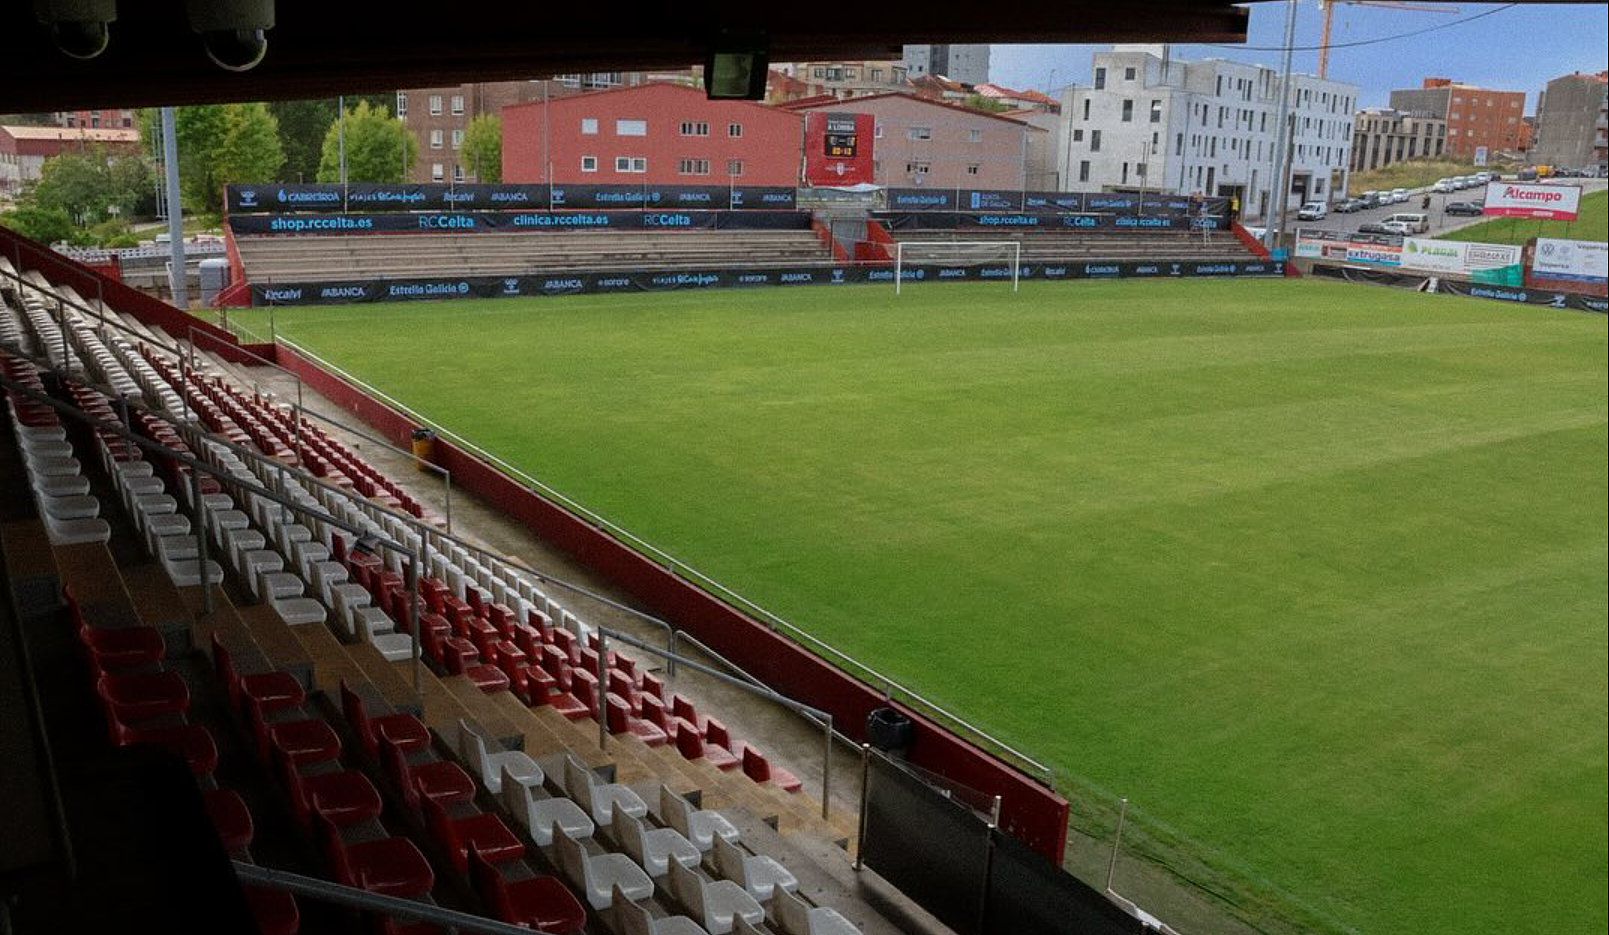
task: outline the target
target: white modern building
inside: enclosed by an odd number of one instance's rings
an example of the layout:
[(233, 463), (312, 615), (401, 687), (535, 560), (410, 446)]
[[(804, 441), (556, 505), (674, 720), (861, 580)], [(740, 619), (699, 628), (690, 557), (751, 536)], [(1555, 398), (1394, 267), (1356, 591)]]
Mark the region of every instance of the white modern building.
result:
[(989, 80), (990, 48), (989, 44), (934, 44), (930, 45), (907, 45), (903, 47), (904, 60), (909, 78), (913, 80), (928, 75), (939, 75), (967, 85), (986, 84)]
[[(1095, 56), (1091, 86), (1069, 88), (1064, 92), (1059, 147), (1061, 189), (1070, 191), (1153, 190), (1185, 194), (1202, 193), (1240, 198), (1243, 217), (1262, 219), (1275, 204), (1275, 151), (1280, 100), (1280, 76), (1274, 69), (1220, 60), (1193, 62), (1172, 60), (1165, 45), (1121, 45)], [(1293, 210), (1307, 200), (1338, 200), (1346, 194), (1357, 86), (1297, 74), (1292, 80), (1290, 145), (1292, 154), (1288, 203)]]

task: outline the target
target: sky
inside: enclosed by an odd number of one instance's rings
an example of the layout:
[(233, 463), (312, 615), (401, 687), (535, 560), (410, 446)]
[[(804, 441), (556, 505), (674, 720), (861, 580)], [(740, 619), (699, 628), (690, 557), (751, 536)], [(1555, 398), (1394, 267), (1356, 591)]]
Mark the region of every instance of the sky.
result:
[[(1503, 10), (1504, 4), (1439, 4), (1457, 13), (1423, 12), (1341, 5), (1336, 9), (1332, 44), (1384, 37), (1430, 27), (1444, 27), (1423, 35), (1353, 48), (1332, 48), (1329, 78), (1360, 86), (1360, 107), (1386, 106), (1391, 89), (1419, 87), (1425, 76), (1441, 76), (1492, 89), (1527, 91), (1526, 114), (1535, 114), (1537, 94), (1550, 79), (1576, 71), (1595, 73), (1605, 69), (1609, 45), (1609, 3), (1521, 4)], [(990, 81), (1012, 87), (1044, 90), (1091, 82), (1091, 56), (1108, 45), (996, 45), (991, 48)], [(1252, 2), (1247, 46), (1269, 48), (1265, 51), (1221, 46), (1179, 44), (1172, 47), (1175, 59), (1224, 58), (1279, 68), (1286, 7), (1282, 2)], [(1322, 15), (1316, 0), (1298, 0), (1297, 48), (1318, 46), (1322, 29)], [(1298, 72), (1317, 73), (1317, 51), (1297, 51), (1292, 65)], [(1498, 11), (1467, 23), (1456, 22), (1487, 11)]]

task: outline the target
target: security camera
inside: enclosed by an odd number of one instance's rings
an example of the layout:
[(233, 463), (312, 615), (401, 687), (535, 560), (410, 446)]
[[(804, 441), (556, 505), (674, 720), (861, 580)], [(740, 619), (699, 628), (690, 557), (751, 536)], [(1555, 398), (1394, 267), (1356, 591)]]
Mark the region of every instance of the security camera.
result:
[(188, 17), (193, 30), (200, 33), (207, 56), (217, 65), (226, 70), (239, 72), (251, 69), (262, 61), (267, 51), (266, 31), (275, 25), (275, 0), (187, 0)]
[(34, 0), (35, 17), (47, 27), (60, 51), (75, 59), (91, 59), (103, 53), (109, 44), (109, 22), (116, 20), (116, 0)]

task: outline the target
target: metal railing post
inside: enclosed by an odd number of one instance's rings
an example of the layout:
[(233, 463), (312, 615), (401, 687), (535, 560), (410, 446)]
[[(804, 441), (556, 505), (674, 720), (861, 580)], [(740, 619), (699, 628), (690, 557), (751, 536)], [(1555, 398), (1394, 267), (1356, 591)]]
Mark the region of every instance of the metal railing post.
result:
[(598, 660), (597, 664), (598, 686), (596, 692), (597, 716), (599, 727), (599, 750), (607, 749), (608, 728), (606, 699), (607, 695), (607, 657), (608, 651), (607, 636), (602, 628), (595, 628), (598, 638)]
[(1111, 892), (1120, 845), (1129, 803), (1125, 796), (1121, 801), (1120, 815), (1116, 829), (1106, 877), (1105, 890)]
[(453, 531), (452, 490), (451, 472), (443, 468), (445, 515), (446, 532), (451, 535)]
[(213, 613), (214, 609), (210, 577), (208, 571), (209, 553), (206, 533), (207, 517), (206, 508), (201, 489), (200, 472), (193, 465), (190, 470), (191, 480), (191, 492), (196, 521), (197, 570), (201, 585), (204, 613), (209, 616)]
[(852, 866), (854, 870), (859, 871), (864, 868), (864, 855), (867, 824), (867, 810), (869, 787), (870, 744), (863, 742), (860, 746), (862, 762), (859, 820), (856, 847), (856, 855)]
[[(406, 582), (409, 593), (409, 625), (411, 641), (412, 688), (422, 711), (423, 705), (421, 685), (421, 667), (419, 603), (419, 580), (422, 557), (410, 554), (406, 571)], [(364, 633), (366, 642), (369, 634)]]
[(824, 730), (823, 782), (822, 799), (822, 818), (824, 822), (830, 820), (830, 802), (833, 732), (833, 716), (828, 713), (823, 722)]

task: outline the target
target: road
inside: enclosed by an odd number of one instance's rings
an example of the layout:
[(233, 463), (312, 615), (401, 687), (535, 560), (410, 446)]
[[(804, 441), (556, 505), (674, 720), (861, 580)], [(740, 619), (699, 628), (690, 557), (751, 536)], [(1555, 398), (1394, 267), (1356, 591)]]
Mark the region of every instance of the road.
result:
[[(1426, 236), (1434, 236), (1487, 220), (1482, 216), (1469, 217), (1446, 215), (1443, 209), (1447, 203), (1457, 201), (1481, 203), (1484, 198), (1484, 187), (1475, 187), (1449, 193), (1430, 193), (1431, 203), (1429, 210), (1421, 208), (1426, 190), (1414, 190), (1407, 202), (1384, 206), (1349, 214), (1330, 213), (1325, 219), (1318, 221), (1297, 221), (1293, 213), (1288, 226), (1293, 229), (1305, 228), (1338, 231), (1352, 231), (1362, 224), (1382, 221), (1395, 213), (1425, 213), (1430, 221), (1430, 232)], [(1583, 185), (1583, 194), (1602, 189), (1606, 183), (1603, 179), (1571, 179), (1566, 181)]]

